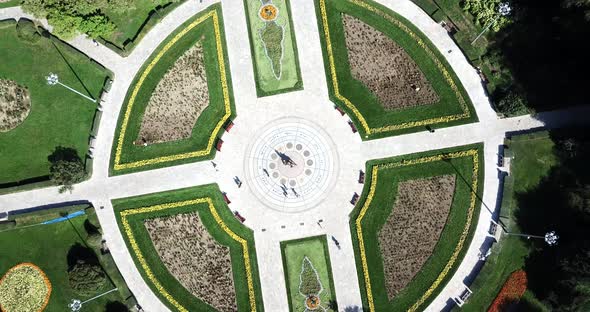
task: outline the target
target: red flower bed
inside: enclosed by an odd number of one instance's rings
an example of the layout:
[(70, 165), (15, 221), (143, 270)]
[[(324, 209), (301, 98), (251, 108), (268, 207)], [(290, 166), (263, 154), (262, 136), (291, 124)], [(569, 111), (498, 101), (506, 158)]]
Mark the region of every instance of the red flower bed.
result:
[(497, 312), (504, 311), (508, 305), (515, 302), (519, 301), (519, 300), (527, 289), (527, 279), (526, 274), (523, 270), (519, 270), (512, 273), (508, 278), (504, 284), (502, 288), (488, 310), (488, 312)]

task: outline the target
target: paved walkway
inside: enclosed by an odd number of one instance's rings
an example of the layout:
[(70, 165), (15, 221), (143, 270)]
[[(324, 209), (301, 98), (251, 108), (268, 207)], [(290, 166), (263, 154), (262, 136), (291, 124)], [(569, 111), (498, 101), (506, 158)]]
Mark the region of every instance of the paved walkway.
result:
[[(589, 113), (586, 109), (563, 111), (499, 120), (490, 106), (477, 74), (445, 31), (409, 0), (382, 0), (378, 1), (411, 21), (422, 30), (441, 51), (464, 85), (475, 106), (480, 122), (437, 130), (433, 133), (422, 132), (363, 142), (358, 135), (352, 133), (347, 123), (348, 119), (337, 113), (329, 100), (313, 0), (292, 1), (291, 6), (304, 90), (257, 99), (243, 1), (234, 1), (223, 7), (228, 54), (238, 117), (231, 132), (224, 134), (223, 151), (215, 156), (218, 171), (207, 161), (112, 177), (108, 176), (110, 155), (120, 109), (133, 78), (147, 58), (168, 35), (185, 21), (216, 1), (189, 0), (168, 15), (147, 34), (128, 57), (123, 58), (105, 47), (95, 45), (83, 35), (74, 39), (69, 43), (113, 71), (114, 81), (111, 89), (104, 99), (101, 123), (97, 138), (93, 175), (91, 179), (76, 186), (71, 194), (58, 194), (56, 187), (52, 187), (0, 196), (0, 212), (4, 212), (67, 202), (90, 201), (95, 207), (114, 258), (128, 285), (146, 311), (164, 311), (168, 310), (148, 287), (137, 270), (119, 231), (111, 203), (112, 199), (127, 197), (216, 182), (222, 190), (227, 192), (232, 202), (230, 209), (239, 211), (246, 219), (246, 224), (254, 231), (265, 311), (288, 311), (288, 306), (279, 243), (284, 240), (326, 234), (339, 240), (342, 249), (337, 249), (330, 240), (329, 244), (338, 304), (342, 309), (349, 306), (361, 306), (361, 291), (358, 284), (348, 216), (353, 207), (348, 201), (354, 192), (360, 193), (363, 186), (357, 183), (358, 172), (368, 160), (468, 144), (484, 142), (485, 164), (484, 201), (475, 235), (467, 253), (457, 272), (428, 309), (437, 311), (444, 307), (448, 299), (459, 294), (462, 281), (474, 267), (490, 221), (491, 213), (495, 208), (498, 185), (496, 161), (498, 148), (507, 132), (556, 127), (580, 121)], [(314, 208), (297, 214), (290, 214), (269, 209), (259, 202), (250, 186), (251, 181), (245, 180), (245, 187), (238, 189), (231, 178), (235, 176), (245, 177), (244, 161), (249, 147), (266, 124), (283, 117), (303, 118), (324, 129), (331, 136), (339, 163), (334, 190), (327, 199)], [(0, 19), (29, 17), (18, 8), (0, 9)]]

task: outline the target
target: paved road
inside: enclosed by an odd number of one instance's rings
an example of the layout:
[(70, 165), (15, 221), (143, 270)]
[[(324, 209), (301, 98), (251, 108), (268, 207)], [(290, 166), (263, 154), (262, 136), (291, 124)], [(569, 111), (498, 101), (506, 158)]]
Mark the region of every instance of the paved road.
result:
[[(238, 117), (232, 130), (224, 135), (223, 152), (216, 155), (217, 171), (206, 161), (112, 177), (108, 176), (109, 162), (116, 124), (125, 95), (133, 78), (146, 59), (171, 32), (192, 16), (214, 2), (190, 0), (170, 13), (143, 38), (130, 56), (124, 58), (82, 36), (74, 39), (69, 43), (114, 72), (114, 82), (103, 103), (104, 110), (98, 135), (93, 178), (76, 186), (72, 193), (60, 195), (54, 187), (0, 196), (0, 212), (4, 212), (67, 202), (89, 201), (94, 204), (115, 260), (128, 285), (146, 311), (167, 311), (166, 307), (151, 291), (136, 269), (117, 226), (110, 200), (216, 182), (232, 199), (231, 209), (239, 210), (247, 220), (245, 224), (254, 229), (265, 309), (269, 311), (287, 311), (288, 307), (279, 245), (280, 241), (321, 234), (334, 235), (340, 242), (340, 250), (330, 243), (330, 253), (339, 307), (362, 306), (347, 214), (354, 208), (348, 202), (352, 193), (361, 191), (362, 187), (356, 182), (358, 172), (368, 160), (480, 142), (484, 142), (485, 174), (483, 202), (476, 233), (467, 253), (457, 272), (428, 309), (437, 311), (461, 291), (461, 283), (474, 267), (492, 215), (486, 208), (495, 209), (498, 184), (496, 161), (498, 148), (507, 132), (556, 127), (580, 121), (588, 113), (585, 109), (556, 112), (499, 120), (490, 106), (477, 74), (445, 31), (409, 0), (378, 0), (418, 26), (442, 52), (460, 79), (473, 102), (480, 121), (472, 124), (440, 129), (433, 133), (427, 131), (364, 142), (347, 125), (348, 118), (338, 115), (329, 100), (316, 20), (311, 17), (316, 13), (312, 1), (293, 1), (291, 5), (304, 90), (263, 98), (256, 97), (245, 15), (242, 1), (234, 1), (223, 7), (229, 60)], [(244, 161), (248, 149), (265, 124), (286, 116), (303, 118), (324, 129), (334, 142), (339, 163), (336, 186), (329, 197), (315, 208), (296, 214), (284, 213), (267, 208), (258, 201), (247, 180), (246, 187), (238, 189), (231, 178), (236, 175), (245, 177)], [(0, 19), (27, 17), (19, 8), (0, 9)], [(320, 227), (315, 221), (323, 219)]]

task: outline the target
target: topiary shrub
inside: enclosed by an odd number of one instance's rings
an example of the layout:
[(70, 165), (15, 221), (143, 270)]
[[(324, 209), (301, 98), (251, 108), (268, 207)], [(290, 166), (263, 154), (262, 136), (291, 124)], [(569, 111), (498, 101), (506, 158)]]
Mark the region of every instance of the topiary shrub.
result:
[(16, 26), (16, 32), (18, 37), (23, 40), (32, 43), (37, 43), (41, 38), (41, 36), (37, 30), (37, 28), (33, 22), (24, 19), (20, 19)]
[(70, 287), (82, 296), (90, 296), (95, 294), (104, 287), (107, 281), (106, 276), (99, 264), (83, 262), (83, 260), (79, 260), (68, 272)]

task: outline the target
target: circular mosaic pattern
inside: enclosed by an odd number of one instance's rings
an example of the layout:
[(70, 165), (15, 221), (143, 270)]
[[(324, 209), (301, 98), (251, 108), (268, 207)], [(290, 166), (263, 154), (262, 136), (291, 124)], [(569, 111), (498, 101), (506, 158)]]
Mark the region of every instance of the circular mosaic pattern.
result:
[(43, 311), (47, 304), (52, 291), (51, 284), (43, 271), (35, 265), (31, 263), (22, 263), (11, 268), (0, 280), (0, 310), (9, 312), (10, 311), (18, 312), (23, 311), (31, 312), (38, 311)]
[(332, 141), (326, 133), (313, 123), (299, 118), (285, 118), (272, 122), (263, 129), (249, 149), (245, 163), (246, 167), (247, 180), (260, 201), (271, 208), (285, 212), (298, 212), (315, 207), (325, 198), (334, 185), (338, 166), (338, 160), (335, 147)]
[(275, 5), (271, 4), (266, 4), (260, 8), (259, 15), (263, 20), (268, 22), (273, 21), (278, 17), (278, 9)]

